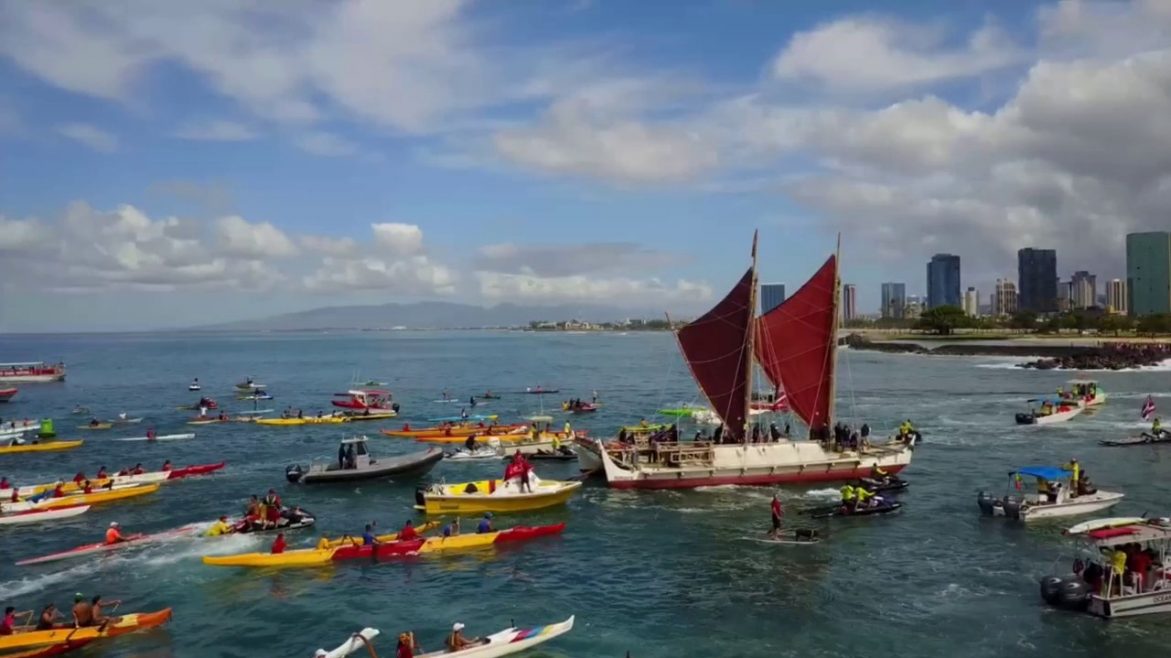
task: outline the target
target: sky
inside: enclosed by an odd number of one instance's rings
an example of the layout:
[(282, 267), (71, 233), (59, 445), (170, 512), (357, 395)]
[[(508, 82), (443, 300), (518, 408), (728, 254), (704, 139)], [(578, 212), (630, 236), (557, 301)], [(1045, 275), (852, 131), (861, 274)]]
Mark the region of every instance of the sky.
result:
[(657, 313), (701, 311), (726, 292), (748, 265), (753, 230), (760, 230), (760, 278), (797, 288), (842, 241), (842, 280), (857, 285), (859, 313), (877, 309), (881, 281), (905, 281), (910, 294), (926, 292), (926, 263), (935, 252), (961, 256), (962, 284), (989, 293), (996, 277), (1015, 278), (1017, 248), (1057, 248), (1059, 275), (1090, 269), (1102, 280), (1125, 275), (1124, 234), (1171, 227), (1171, 0), (952, 1), (662, 0), (380, 1), (123, 0), (118, 2), (0, 2), (0, 332), (127, 330), (201, 325), (332, 305), (440, 300), (474, 303), (598, 303)]

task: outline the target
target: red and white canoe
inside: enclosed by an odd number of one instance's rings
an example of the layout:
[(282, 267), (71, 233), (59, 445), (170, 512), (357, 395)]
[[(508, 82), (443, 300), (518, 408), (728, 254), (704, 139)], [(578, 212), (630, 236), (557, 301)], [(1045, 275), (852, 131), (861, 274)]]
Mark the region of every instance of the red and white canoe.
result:
[(184, 478), (209, 474), (222, 469), (226, 466), (226, 461), (222, 461), (214, 464), (192, 465), (169, 471), (168, 480), (180, 479)]
[(77, 505), (46, 510), (32, 510), (8, 514), (0, 515), (0, 525), (7, 525), (33, 523), (74, 517), (83, 514), (90, 509), (90, 505)]
[(7, 402), (18, 393), (18, 388), (14, 387), (9, 388), (0, 388), (0, 402)]
[(141, 545), (149, 542), (162, 540), (194, 534), (200, 530), (199, 526), (190, 526), (164, 532), (153, 534), (138, 533), (125, 536), (125, 541), (113, 544), (108, 544), (101, 542), (79, 546), (68, 550), (15, 562), (16, 566), (24, 566), (40, 564), (107, 553)]
[[(209, 474), (222, 469), (226, 466), (226, 462), (222, 461), (214, 464), (192, 465), (168, 471), (153, 471), (135, 475), (112, 475), (106, 479), (99, 480), (95, 478), (91, 483), (95, 490), (105, 487), (112, 482), (115, 488), (126, 486), (160, 483), (172, 480)], [(20, 487), (18, 494), (22, 497), (37, 495), (47, 489), (52, 489), (56, 483), (40, 484)]]
[(62, 381), (65, 379), (65, 364), (48, 364), (44, 362), (19, 362), (17, 363), (0, 363), (0, 382), (33, 382), (38, 383)]

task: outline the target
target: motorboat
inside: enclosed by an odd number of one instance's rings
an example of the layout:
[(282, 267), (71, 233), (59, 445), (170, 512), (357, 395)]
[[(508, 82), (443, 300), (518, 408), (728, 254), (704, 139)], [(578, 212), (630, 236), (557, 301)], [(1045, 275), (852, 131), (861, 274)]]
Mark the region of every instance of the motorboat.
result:
[(429, 514), (477, 514), (485, 512), (503, 513), (537, 510), (564, 504), (583, 484), (579, 481), (540, 480), (534, 473), (529, 473), (530, 491), (522, 491), (518, 480), (488, 480), (449, 484), (434, 484), (416, 491), (416, 509)]
[(1120, 517), (1093, 520), (1068, 529), (1064, 533), (1073, 539), (1079, 553), (1068, 574), (1047, 576), (1040, 581), (1040, 595), (1049, 604), (1062, 609), (1077, 611), (1108, 619), (1171, 612), (1171, 568), (1167, 562), (1171, 548), (1171, 518), (1152, 519)]
[(196, 377), (188, 387), (188, 390), (192, 392), (201, 391), (201, 385)]
[(353, 410), (390, 411), (398, 412), (400, 407), (397, 403), (393, 403), (391, 394), (388, 390), (361, 388), (349, 390), (343, 393), (335, 393), (331, 404), (336, 407)]
[(1072, 483), (1073, 473), (1062, 468), (1046, 466), (1028, 466), (1009, 473), (1011, 480), (1018, 491), (1023, 488), (1022, 483), (1025, 477), (1032, 477), (1037, 483), (1037, 493), (1027, 493), (1011, 494), (998, 498), (981, 490), (978, 495), (978, 506), (984, 516), (1003, 517), (1024, 522), (1040, 519), (1082, 515), (1103, 511), (1121, 502), (1125, 494), (1119, 492), (1099, 491), (1088, 484), (1084, 479), (1078, 483), (1080, 491), (1074, 492), (1064, 483)]
[(7, 402), (18, 393), (19, 389), (15, 387), (7, 387), (5, 388), (0, 388), (0, 402)]
[(884, 499), (880, 496), (875, 496), (872, 504), (858, 507), (844, 503), (829, 507), (819, 509), (809, 512), (810, 518), (855, 517), (861, 517), (883, 515), (896, 512), (901, 509), (902, 504), (896, 501)]
[(1100, 440), (1099, 444), (1105, 446), (1119, 447), (1160, 444), (1165, 443), (1171, 443), (1171, 433), (1166, 430), (1161, 430), (1157, 432), (1144, 432), (1138, 436), (1134, 436), (1115, 440)]
[(401, 456), (385, 458), (375, 458), (369, 453), (367, 436), (358, 436), (340, 440), (338, 459), (325, 462), (314, 462), (306, 469), (294, 464), (286, 467), (286, 477), (289, 482), (303, 484), (348, 482), (384, 478), (404, 478), (421, 476), (430, 471), (444, 456), (442, 449), (435, 447)]
[[(1027, 412), (1017, 413), (1015, 417), (1017, 425), (1045, 425), (1067, 421), (1083, 412), (1086, 408), (1074, 400), (1058, 399), (1048, 399), (1039, 398), (1028, 400), (1031, 409)], [(1040, 408), (1035, 407), (1039, 402)]]
[(47, 383), (64, 381), (66, 374), (64, 363), (51, 364), (44, 362), (16, 362), (14, 363), (0, 363), (0, 383), (16, 383), (20, 382), (33, 383)]

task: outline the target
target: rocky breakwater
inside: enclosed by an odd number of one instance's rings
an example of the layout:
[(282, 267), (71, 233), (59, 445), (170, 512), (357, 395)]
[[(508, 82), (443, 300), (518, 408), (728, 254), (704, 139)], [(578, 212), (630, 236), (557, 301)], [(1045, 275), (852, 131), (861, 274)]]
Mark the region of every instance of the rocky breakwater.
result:
[(1157, 365), (1171, 358), (1171, 344), (1160, 343), (1138, 344), (1128, 344), (1115, 343), (1086, 349), (1078, 352), (1041, 359), (1017, 365), (1023, 368), (1048, 370), (1053, 369), (1082, 370), (1119, 370)]

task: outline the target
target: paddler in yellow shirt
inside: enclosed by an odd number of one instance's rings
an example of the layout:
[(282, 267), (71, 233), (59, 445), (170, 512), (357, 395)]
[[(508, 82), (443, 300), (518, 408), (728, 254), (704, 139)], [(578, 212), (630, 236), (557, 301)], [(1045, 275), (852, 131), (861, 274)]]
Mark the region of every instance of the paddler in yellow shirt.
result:
[(205, 533), (205, 536), (212, 537), (230, 534), (233, 532), (233, 528), (227, 521), (227, 515), (219, 517), (219, 518), (216, 522), (211, 525)]

